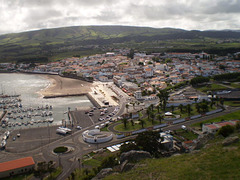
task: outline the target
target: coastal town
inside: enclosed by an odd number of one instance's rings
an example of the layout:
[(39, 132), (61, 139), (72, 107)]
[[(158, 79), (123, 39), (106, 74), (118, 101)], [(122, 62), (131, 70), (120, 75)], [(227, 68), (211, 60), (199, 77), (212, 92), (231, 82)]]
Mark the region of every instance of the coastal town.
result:
[[(38, 107), (26, 110), (27, 116), (31, 115), (30, 111), (35, 112), (39, 117), (51, 116), (50, 120), (27, 121), (22, 123), (26, 128), (17, 129), (6, 124), (6, 117), (10, 119), (11, 113), (6, 105), (1, 116), (1, 125), (5, 144), (2, 150), (2, 161), (6, 160), (6, 155), (13, 161), (9, 164), (16, 162), (16, 154), (23, 165), (26, 160), (30, 166), (18, 167), (32, 170), (36, 162), (41, 162), (47, 159), (52, 161), (65, 171), (59, 175), (58, 179), (68, 178), (77, 166), (80, 170), (84, 166), (85, 156), (92, 152), (100, 153), (106, 150), (112, 153), (119, 151), (121, 147), (133, 143), (130, 140), (138, 135), (152, 130), (158, 132), (162, 148), (157, 150), (162, 157), (170, 156), (177, 153), (186, 153), (197, 149), (204, 139), (201, 135), (216, 132), (225, 125), (236, 126), (240, 119), (233, 119), (212, 124), (204, 123), (203, 128), (198, 126), (191, 127), (190, 125), (198, 123), (239, 110), (239, 81), (233, 82), (212, 80), (209, 83), (209, 78), (220, 75), (240, 73), (240, 52), (227, 56), (220, 56), (204, 53), (154, 53), (148, 54), (127, 49), (118, 49), (111, 52), (84, 57), (72, 57), (44, 64), (38, 63), (0, 63), (0, 71), (6, 73), (20, 73), (46, 75), (54, 80), (53, 85), (42, 91), (43, 98), (54, 98), (86, 95), (93, 105), (89, 107), (77, 107), (73, 109), (68, 109), (68, 120), (64, 120), (61, 125), (49, 125), (53, 120), (50, 107)], [(192, 80), (200, 77), (208, 79), (196, 85)], [(68, 149), (63, 154), (54, 151), (60, 146)], [(6, 173), (17, 173), (16, 169), (5, 169), (2, 174)], [(35, 123), (43, 123), (42, 127), (28, 127)], [(22, 112), (22, 107), (16, 104), (17, 110), (13, 110)], [(25, 160), (20, 158), (28, 156)], [(189, 139), (189, 133), (193, 138)], [(3, 94), (0, 98), (5, 98)], [(10, 127), (10, 131), (5, 131)], [(201, 136), (198, 140), (197, 135)]]
[[(216, 56), (202, 52), (193, 54), (191, 53), (153, 53), (149, 55), (145, 53), (135, 52), (135, 53), (130, 50), (119, 49), (114, 52), (110, 52), (81, 58), (75, 57), (68, 58), (58, 61), (45, 64), (31, 63), (28, 64), (0, 63), (0, 67), (1, 71), (17, 72), (17, 71), (21, 72), (40, 73), (58, 74), (62, 76), (77, 78), (90, 81), (113, 82), (125, 92), (136, 97), (138, 99), (142, 98), (141, 94), (147, 98), (152, 98), (156, 97), (156, 89), (165, 89), (168, 85), (173, 86), (180, 83), (188, 81), (197, 76), (209, 77), (215, 75), (227, 73), (240, 72), (240, 60), (234, 60), (234, 56), (239, 57), (240, 53), (238, 52), (228, 56)], [(132, 57), (127, 56), (132, 52)]]

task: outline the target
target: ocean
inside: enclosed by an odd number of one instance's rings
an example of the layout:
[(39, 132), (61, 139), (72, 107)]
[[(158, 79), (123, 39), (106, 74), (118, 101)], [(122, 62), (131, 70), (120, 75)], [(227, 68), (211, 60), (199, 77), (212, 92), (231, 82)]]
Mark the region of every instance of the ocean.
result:
[[(52, 117), (55, 119), (51, 125), (61, 124), (63, 119), (67, 120), (68, 118), (66, 113), (68, 109), (73, 110), (78, 107), (89, 107), (93, 106), (89, 99), (85, 96), (73, 97), (66, 97), (46, 99), (43, 98), (39, 91), (46, 88), (50, 85), (50, 81), (46, 78), (40, 75), (29, 74), (10, 73), (6, 73), (0, 74), (0, 93), (11, 95), (20, 95), (22, 107), (22, 109), (35, 108), (42, 107), (46, 107), (46, 105), (54, 107), (51, 110), (53, 113)], [(34, 117), (30, 119), (25, 118), (20, 120), (21, 119), (16, 119), (16, 120), (9, 118), (9, 122), (16, 122), (18, 121), (23, 122), (33, 120), (42, 120), (47, 117)], [(29, 125), (21, 125), (21, 128), (28, 128), (32, 127), (41, 126), (46, 126), (48, 123), (34, 123), (33, 125), (27, 124)], [(18, 126), (9, 128), (19, 128)], [(4, 109), (0, 109), (1, 112)]]

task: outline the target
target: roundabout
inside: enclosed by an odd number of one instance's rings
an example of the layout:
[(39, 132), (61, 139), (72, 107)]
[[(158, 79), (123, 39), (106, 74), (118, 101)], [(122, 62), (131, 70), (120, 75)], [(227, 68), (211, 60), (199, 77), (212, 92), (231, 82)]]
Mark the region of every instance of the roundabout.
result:
[(67, 146), (60, 146), (55, 148), (54, 148), (52, 152), (54, 155), (66, 154), (71, 152), (74, 151), (74, 148)]

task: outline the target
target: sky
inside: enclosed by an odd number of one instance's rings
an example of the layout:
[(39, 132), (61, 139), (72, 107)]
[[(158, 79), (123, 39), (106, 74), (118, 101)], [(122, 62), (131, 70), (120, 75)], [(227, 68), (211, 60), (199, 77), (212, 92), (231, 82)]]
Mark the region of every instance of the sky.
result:
[(141, 26), (159, 28), (167, 27), (178, 28), (189, 30), (213, 30), (231, 29), (240, 30), (240, 0), (0, 0), (0, 34), (19, 32), (42, 29), (71, 26), (92, 25), (116, 25)]

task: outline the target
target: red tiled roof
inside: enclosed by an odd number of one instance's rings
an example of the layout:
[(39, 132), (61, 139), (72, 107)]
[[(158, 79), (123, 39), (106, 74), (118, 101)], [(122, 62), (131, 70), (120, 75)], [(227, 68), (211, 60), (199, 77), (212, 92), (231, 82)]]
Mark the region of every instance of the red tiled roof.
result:
[(32, 157), (27, 157), (23, 158), (14, 160), (1, 163), (0, 164), (0, 172), (8, 171), (11, 170), (20, 168), (28, 166), (35, 165), (35, 163)]
[(208, 125), (206, 126), (209, 127), (211, 129), (217, 129), (217, 126), (213, 124)]

